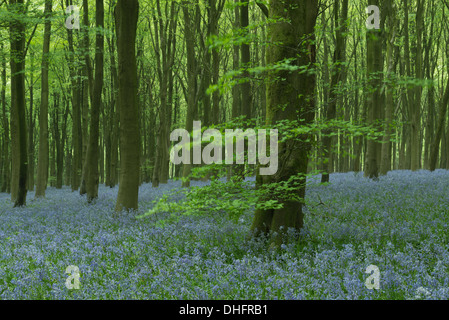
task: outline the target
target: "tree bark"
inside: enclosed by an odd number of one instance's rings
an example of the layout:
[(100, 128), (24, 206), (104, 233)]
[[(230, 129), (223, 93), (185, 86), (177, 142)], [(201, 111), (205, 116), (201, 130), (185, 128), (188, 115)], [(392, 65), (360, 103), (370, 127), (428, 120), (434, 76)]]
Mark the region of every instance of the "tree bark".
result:
[(96, 0), (96, 27), (98, 29), (96, 36), (95, 69), (95, 78), (92, 98), (90, 120), (90, 127), (89, 140), (86, 159), (84, 166), (84, 172), (85, 176), (87, 199), (89, 203), (98, 197), (99, 177), (98, 167), (99, 161), (99, 131), (100, 109), (102, 101), (104, 51), (104, 36), (103, 32), (104, 22), (104, 7), (103, 0)]
[[(367, 68), (368, 88), (366, 104), (367, 104), (367, 118), (368, 124), (372, 125), (377, 131), (377, 122), (380, 118), (381, 96), (381, 73), (383, 69), (382, 58), (382, 42), (381, 37), (382, 33), (381, 29), (369, 29), (366, 36), (367, 46)], [(370, 138), (367, 142), (364, 176), (374, 179), (377, 179), (379, 174), (379, 169), (378, 154), (379, 148), (377, 139)], [(379, 6), (379, 0), (374, 0), (372, 4)]]
[[(10, 38), (11, 58), (10, 62), (11, 68), (11, 91), (12, 109), (11, 120), (17, 130), (17, 137), (15, 141), (16, 145), (16, 150), (13, 146), (12, 160), (13, 164), (16, 163), (16, 173), (11, 176), (17, 187), (15, 197), (13, 199), (14, 203), (14, 207), (26, 206), (27, 186), (27, 139), (26, 116), (25, 89), (25, 35), (26, 27), (19, 17), (13, 20), (10, 24)], [(11, 0), (9, 8), (22, 15), (26, 15), (26, 8), (23, 0)]]
[(120, 117), (120, 148), (121, 164), (119, 188), (116, 206), (116, 211), (134, 209), (138, 209), (138, 195), (140, 166), (140, 143), (139, 120), (139, 113), (137, 91), (137, 73), (135, 43), (136, 39), (137, 23), (139, 11), (139, 0), (118, 0), (115, 11), (119, 70), (118, 74)]
[(385, 133), (383, 137), (380, 168), (379, 173), (382, 175), (386, 175), (391, 168), (391, 145), (392, 147), (391, 139), (392, 133), (391, 123), (393, 119), (393, 114), (394, 102), (393, 98), (394, 88), (392, 84), (394, 68), (394, 60), (393, 53), (396, 28), (396, 19), (391, 0), (385, 1), (387, 14), (390, 24), (390, 29), (387, 40), (387, 74), (386, 76), (388, 80), (386, 86), (385, 122)]
[[(193, 127), (193, 122), (197, 116), (196, 94), (197, 88), (197, 76), (198, 72), (197, 67), (197, 59), (195, 53), (195, 36), (193, 31), (195, 30), (196, 21), (199, 17), (199, 6), (197, 0), (195, 2), (195, 15), (193, 20), (189, 8), (189, 2), (185, 1), (183, 3), (184, 27), (187, 58), (187, 105), (186, 130), (190, 133), (192, 133)], [(191, 153), (191, 161), (187, 164), (183, 164), (182, 181), (182, 187), (190, 187), (190, 176), (192, 165), (192, 151)]]
[[(269, 16), (285, 18), (288, 22), (279, 22), (270, 25), (268, 33), (269, 40), (272, 44), (267, 49), (267, 65), (288, 59), (293, 59), (295, 66), (313, 67), (316, 60), (316, 53), (314, 31), (318, 10), (318, 0), (271, 0)], [(303, 72), (283, 70), (270, 74), (270, 81), (267, 87), (267, 125), (275, 125), (282, 120), (289, 120), (298, 121), (299, 125), (307, 125), (313, 121), (315, 110), (315, 88), (316, 80), (314, 72)], [(277, 173), (271, 176), (258, 176), (257, 181), (264, 184), (286, 182), (293, 176), (299, 176), (299, 181), (295, 181), (294, 193), (299, 199), (303, 199), (305, 195), (305, 176), (308, 164), (308, 153), (311, 146), (308, 137), (302, 136), (300, 140), (291, 138), (279, 143), (278, 153), (279, 157), (279, 167)], [(273, 232), (272, 244), (277, 245), (284, 241), (283, 236), (289, 228), (300, 230), (303, 226), (302, 200), (288, 198), (278, 200), (282, 205), (281, 209), (256, 210), (251, 230), (256, 235)], [(282, 46), (273, 44), (282, 43)], [(280, 136), (282, 140), (282, 131)]]
[(50, 18), (52, 13), (52, 0), (46, 0), (44, 15), (47, 19), (45, 23), (41, 73), (41, 99), (39, 125), (40, 130), (39, 139), (39, 146), (36, 188), (35, 197), (45, 197), (45, 193), (48, 181), (49, 157), (49, 146), (48, 123), (49, 88), (48, 81), (49, 57), (49, 51), (51, 31), (51, 22)]
[[(347, 29), (348, 0), (343, 0), (341, 11), (341, 18), (340, 15), (339, 1), (334, 1), (334, 14), (335, 22), (337, 25), (335, 36), (336, 42), (333, 60), (333, 67), (329, 97), (326, 115), (327, 120), (333, 120), (336, 118), (337, 108), (337, 103), (341, 94), (341, 84), (343, 80), (345, 56), (346, 54), (346, 42), (344, 34), (346, 33)], [(331, 131), (327, 130), (323, 139), (324, 149), (324, 158), (328, 160), (327, 172), (322, 174), (321, 182), (329, 182), (329, 173), (333, 173), (334, 155), (333, 157), (332, 146), (336, 143), (332, 143), (334, 139), (330, 135)]]

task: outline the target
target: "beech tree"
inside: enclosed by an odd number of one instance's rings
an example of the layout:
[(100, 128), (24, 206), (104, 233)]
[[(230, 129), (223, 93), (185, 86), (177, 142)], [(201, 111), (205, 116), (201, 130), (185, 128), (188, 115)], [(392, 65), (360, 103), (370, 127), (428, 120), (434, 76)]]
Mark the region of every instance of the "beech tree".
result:
[(40, 129), (39, 140), (39, 148), (37, 172), (37, 180), (35, 197), (44, 197), (48, 179), (49, 159), (49, 146), (48, 123), (49, 90), (48, 78), (49, 66), (49, 55), (51, 31), (51, 21), (50, 19), (52, 11), (52, 0), (46, 0), (44, 15), (46, 19), (45, 24), (41, 72), (41, 95), (40, 114), (39, 125)]
[[(308, 153), (311, 146), (305, 136), (298, 139), (291, 138), (279, 143), (278, 156), (280, 165), (276, 174), (272, 176), (260, 176), (258, 180), (259, 184), (264, 184), (290, 181), (291, 177), (298, 177), (297, 183), (293, 186), (292, 199), (280, 199), (281, 207), (277, 209), (256, 209), (252, 227), (253, 233), (257, 235), (273, 232), (278, 234), (273, 240), (274, 244), (278, 245), (283, 241), (282, 237), (290, 227), (299, 230), (303, 227), (303, 215), (301, 199), (305, 196), (305, 176), (308, 164)], [(278, 63), (287, 59), (291, 59), (293, 65), (298, 67), (313, 68), (316, 60), (316, 49), (314, 41), (314, 30), (318, 13), (318, 0), (271, 0), (269, 4), (269, 17), (286, 19), (270, 25), (268, 29), (268, 37), (272, 43), (267, 49), (267, 65)], [(271, 78), (267, 86), (267, 124), (274, 125), (280, 121), (285, 120), (296, 121), (300, 124), (309, 124), (314, 120), (315, 104), (315, 86), (316, 80), (314, 72), (300, 72), (297, 68), (293, 71), (283, 70), (269, 74)]]
[(137, 23), (139, 12), (139, 0), (118, 0), (115, 11), (115, 18), (117, 38), (118, 62), (118, 85), (119, 89), (118, 100), (120, 112), (120, 154), (121, 164), (119, 188), (116, 205), (116, 210), (119, 211), (123, 209), (137, 209), (138, 205), (138, 199), (140, 152), (139, 111), (137, 93), (137, 71), (135, 46), (137, 27)]
[(103, 32), (104, 22), (104, 7), (103, 0), (96, 0), (96, 26), (97, 30), (96, 37), (95, 66), (95, 76), (93, 92), (90, 118), (90, 125), (89, 140), (86, 159), (84, 165), (84, 177), (86, 185), (87, 199), (90, 202), (98, 197), (99, 175), (98, 169), (99, 153), (99, 130), (100, 106), (102, 102), (103, 76), (103, 68), (104, 58), (103, 54), (104, 46), (104, 36)]
[(16, 14), (10, 23), (10, 38), (11, 58), (10, 62), (11, 72), (11, 133), (13, 137), (12, 156), (13, 169), (11, 186), (12, 190), (11, 195), (15, 207), (26, 205), (27, 187), (27, 139), (26, 116), (25, 89), (25, 58), (26, 54), (25, 47), (25, 33), (26, 27), (23, 18), (26, 13), (26, 7), (23, 0), (10, 0), (9, 10)]

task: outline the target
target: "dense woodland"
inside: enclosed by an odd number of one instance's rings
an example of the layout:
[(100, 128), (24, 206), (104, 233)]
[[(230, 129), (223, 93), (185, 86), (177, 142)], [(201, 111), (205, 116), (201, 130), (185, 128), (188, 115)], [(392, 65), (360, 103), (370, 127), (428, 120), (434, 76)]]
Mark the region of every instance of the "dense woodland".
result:
[[(259, 232), (280, 231), (283, 226), (301, 229), (304, 223), (300, 200), (304, 197), (306, 173), (322, 173), (321, 182), (332, 180), (332, 172), (362, 172), (374, 180), (392, 170), (449, 169), (449, 125), (447, 108), (449, 100), (449, 49), (448, 2), (431, 0), (372, 0), (368, 1), (294, 0), (249, 1), (201, 0), (167, 1), (163, 0), (5, 0), (0, 2), (0, 69), (1, 77), (0, 191), (10, 193), (14, 206), (26, 206), (27, 191), (35, 190), (35, 197), (45, 197), (47, 186), (59, 188), (70, 186), (72, 191), (85, 195), (89, 204), (98, 197), (99, 184), (119, 188), (115, 210), (138, 209), (138, 185), (150, 182), (154, 189), (172, 179), (183, 178), (183, 185), (188, 188), (195, 165), (174, 165), (169, 160), (171, 131), (180, 127), (192, 132), (193, 121), (201, 121), (203, 127), (279, 127), (279, 170), (274, 176), (257, 176), (257, 186), (292, 181), (291, 177), (300, 176), (290, 187), (293, 197), (275, 198), (281, 205), (274, 208), (256, 208), (252, 229)], [(202, 179), (209, 179), (220, 170), (228, 178), (255, 175), (252, 165), (215, 168)], [(374, 13), (365, 11), (370, 4), (380, 8), (379, 28), (367, 28), (367, 20)], [(79, 29), (76, 25), (76, 10), (65, 11), (70, 5), (79, 7)]]

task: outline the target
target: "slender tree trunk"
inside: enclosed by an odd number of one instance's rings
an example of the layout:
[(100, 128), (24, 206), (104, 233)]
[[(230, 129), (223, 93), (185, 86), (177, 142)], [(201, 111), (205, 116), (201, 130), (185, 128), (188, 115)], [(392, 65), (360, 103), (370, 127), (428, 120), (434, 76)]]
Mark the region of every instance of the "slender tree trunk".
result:
[[(380, 92), (381, 88), (381, 77), (380, 73), (383, 69), (382, 60), (382, 50), (381, 29), (371, 29), (367, 31), (366, 39), (367, 43), (367, 74), (369, 91), (367, 93), (367, 107), (368, 123), (375, 126), (378, 119), (380, 118), (381, 96)], [(367, 177), (377, 179), (379, 173), (378, 152), (379, 150), (377, 141), (373, 139), (368, 139), (367, 144), (364, 175)], [(371, 4), (379, 6), (379, 0), (374, 0)]]
[(110, 178), (109, 187), (114, 187), (117, 183), (118, 152), (119, 129), (120, 113), (118, 94), (118, 76), (115, 55), (115, 46), (114, 44), (115, 40), (113, 36), (109, 44), (109, 50), (111, 62), (111, 110), (112, 115), (110, 120), (111, 136)]
[(103, 82), (104, 44), (104, 36), (103, 32), (104, 22), (104, 7), (103, 0), (96, 0), (96, 26), (99, 30), (96, 35), (95, 71), (95, 78), (92, 99), (89, 140), (86, 160), (84, 166), (84, 171), (86, 186), (87, 200), (90, 202), (98, 197), (99, 175), (98, 169), (99, 157), (99, 137), (100, 115), (100, 108), (102, 101)]
[(2, 56), (1, 63), (2, 67), (1, 76), (1, 94), (2, 114), (3, 112), (2, 118), (4, 138), (2, 152), (3, 150), (3, 162), (2, 177), (1, 192), (11, 192), (10, 185), (11, 181), (10, 172), (11, 163), (9, 155), (10, 149), (9, 122), (7, 114), (6, 103), (6, 87), (7, 83), (6, 72), (6, 54), (4, 51), (4, 46), (3, 41), (0, 45), (0, 52)]
[[(420, 134), (421, 130), (421, 103), (422, 87), (418, 84), (414, 89), (414, 102), (411, 106), (411, 129), (412, 129), (410, 138), (411, 140), (410, 147), (411, 145), (411, 170), (418, 170), (421, 166), (421, 152), (422, 154), (421, 143), (422, 139)], [(416, 21), (416, 46), (415, 69), (415, 78), (419, 79), (423, 79), (422, 66), (422, 46), (423, 20), (424, 0), (417, 0)]]
[[(28, 129), (28, 172), (27, 185), (28, 191), (34, 191), (34, 122), (35, 124), (34, 117), (34, 75), (35, 74), (31, 73), (30, 78), (30, 85), (29, 89), (30, 95), (29, 121)], [(34, 53), (31, 56), (31, 66), (33, 69), (34, 59)]]
[[(241, 85), (237, 83), (232, 88), (232, 109), (231, 111), (232, 119), (236, 119), (241, 115), (242, 109), (242, 90)], [(240, 49), (238, 45), (233, 45), (233, 70), (238, 70), (240, 67)], [(237, 175), (241, 175), (240, 171), (243, 169), (240, 165), (234, 164), (229, 167), (227, 175), (227, 179), (230, 180), (232, 176)], [(234, 28), (239, 30), (240, 26), (240, 16), (239, 7), (240, 6), (236, 5), (234, 11)], [(240, 0), (234, 0), (235, 4), (239, 4)]]
[[(186, 130), (190, 133), (192, 133), (194, 120), (197, 116), (196, 96), (197, 86), (197, 60), (195, 54), (195, 42), (194, 27), (196, 24), (196, 17), (200, 16), (197, 13), (199, 9), (198, 2), (195, 0), (195, 6), (196, 12), (195, 17), (192, 22), (191, 13), (188, 6), (189, 2), (184, 0), (183, 5), (183, 9), (185, 32), (185, 36), (187, 59), (187, 105)], [(190, 187), (190, 176), (192, 165), (192, 159), (193, 155), (191, 153), (191, 161), (187, 164), (183, 164), (182, 183), (182, 187)]]
[(49, 152), (48, 119), (49, 91), (48, 79), (49, 59), (49, 51), (51, 31), (51, 22), (50, 18), (52, 10), (52, 0), (46, 0), (45, 5), (45, 15), (47, 19), (45, 23), (42, 61), (41, 72), (41, 97), (40, 114), (39, 125), (40, 129), (39, 140), (39, 151), (38, 158), (37, 177), (35, 197), (44, 197), (48, 179), (49, 157)]
[(89, 18), (89, 6), (88, 0), (83, 0), (83, 7), (84, 11), (83, 18), (83, 37), (81, 43), (81, 49), (83, 53), (84, 63), (82, 70), (83, 79), (82, 80), (82, 136), (83, 140), (82, 161), (82, 169), (83, 167), (81, 178), (80, 194), (83, 195), (87, 193), (87, 174), (84, 170), (87, 157), (87, 151), (89, 143), (89, 96), (92, 103), (93, 99), (93, 86), (94, 88), (90, 52), (90, 44), (88, 31), (90, 27)]
[(385, 126), (385, 133), (383, 139), (381, 155), (380, 172), (381, 175), (386, 175), (391, 168), (391, 145), (392, 147), (391, 138), (392, 132), (391, 123), (393, 119), (393, 113), (394, 103), (393, 92), (394, 88), (391, 84), (393, 80), (394, 64), (394, 60), (393, 53), (395, 37), (395, 13), (392, 6), (391, 0), (386, 1), (386, 9), (390, 24), (390, 32), (387, 39), (387, 76), (388, 81), (386, 87)]
[[(68, 50), (68, 57), (72, 91), (72, 145), (73, 155), (71, 163), (71, 188), (72, 192), (78, 190), (80, 186), (81, 173), (82, 169), (82, 135), (81, 112), (81, 80), (76, 78), (79, 72), (78, 64), (75, 61), (76, 55), (73, 42), (73, 30), (67, 28)], [(72, 1), (66, 0), (66, 6), (72, 5)]]
[(429, 167), (430, 171), (434, 171), (436, 168), (437, 161), (439, 153), (439, 148), (440, 142), (444, 128), (449, 100), (449, 77), (447, 82), (446, 87), (443, 98), (440, 102), (439, 108), (438, 121), (437, 129), (433, 140), (430, 149), (430, 160)]
[[(346, 42), (344, 34), (347, 32), (347, 23), (346, 23), (348, 12), (348, 0), (343, 0), (341, 11), (341, 19), (340, 16), (339, 1), (334, 1), (334, 15), (337, 26), (336, 35), (336, 43), (333, 61), (333, 69), (331, 80), (331, 85), (329, 95), (329, 103), (327, 107), (327, 111), (326, 118), (333, 121), (336, 117), (337, 102), (339, 99), (342, 81), (344, 72), (343, 68), (346, 52)], [(332, 146), (336, 143), (332, 143), (332, 137), (328, 135), (332, 132), (326, 131), (323, 141), (324, 147), (324, 158), (328, 160), (328, 165), (327, 172), (322, 174), (321, 182), (329, 182), (329, 173), (333, 172), (333, 157)]]

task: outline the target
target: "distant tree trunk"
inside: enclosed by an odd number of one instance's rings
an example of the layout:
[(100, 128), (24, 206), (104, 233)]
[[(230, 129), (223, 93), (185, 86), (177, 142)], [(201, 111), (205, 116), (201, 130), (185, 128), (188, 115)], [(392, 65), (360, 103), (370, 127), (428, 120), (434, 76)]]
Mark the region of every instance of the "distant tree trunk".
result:
[[(30, 80), (30, 88), (29, 86), (30, 98), (29, 116), (28, 135), (28, 172), (27, 185), (28, 191), (34, 191), (34, 122), (35, 124), (34, 115), (34, 75), (31, 71)], [(34, 53), (31, 56), (31, 66), (33, 69), (34, 59)]]
[[(243, 43), (241, 46), (241, 67), (245, 70), (242, 75), (243, 77), (248, 78), (245, 82), (241, 84), (242, 99), (242, 103), (241, 105), (242, 109), (241, 114), (245, 117), (248, 122), (252, 117), (252, 96), (251, 85), (249, 81), (249, 72), (245, 69), (250, 68), (250, 47), (248, 43)], [(244, 29), (248, 27), (249, 23), (249, 15), (248, 0), (241, 0), (240, 11), (240, 28)]]
[(91, 106), (89, 141), (88, 146), (86, 160), (84, 166), (84, 177), (86, 185), (87, 200), (90, 202), (98, 197), (99, 177), (98, 167), (99, 161), (99, 132), (100, 108), (102, 101), (103, 80), (104, 46), (104, 36), (103, 32), (104, 22), (104, 7), (103, 0), (96, 0), (96, 27), (101, 31), (97, 31), (96, 38), (95, 67), (95, 78)]
[[(421, 155), (422, 151), (421, 144), (421, 104), (422, 88), (420, 84), (414, 87), (414, 103), (411, 104), (411, 129), (412, 129), (410, 137), (411, 141), (411, 170), (417, 170), (421, 168)], [(422, 35), (424, 27), (424, 0), (417, 0), (416, 19), (416, 51), (415, 64), (415, 78), (420, 80), (423, 78), (422, 63)]]
[[(232, 88), (232, 109), (231, 111), (232, 119), (236, 119), (241, 115), (242, 109), (242, 98), (241, 85), (237, 83)], [(239, 70), (240, 66), (240, 49), (238, 45), (233, 45), (233, 70)], [(228, 167), (227, 178), (229, 181), (233, 175), (242, 175), (238, 172), (242, 171), (242, 167), (236, 164), (234, 164)], [(240, 17), (239, 6), (236, 5), (234, 11), (234, 28), (239, 30), (240, 26)], [(239, 4), (240, 0), (234, 0), (235, 4)]]
[(385, 133), (383, 137), (381, 156), (382, 156), (381, 160), (379, 173), (382, 175), (386, 175), (391, 168), (391, 137), (392, 133), (391, 123), (393, 119), (394, 100), (393, 93), (394, 88), (390, 81), (394, 80), (392, 75), (394, 71), (394, 60), (393, 53), (396, 28), (396, 19), (391, 0), (385, 1), (387, 14), (390, 24), (390, 31), (387, 40), (387, 73), (386, 77), (389, 80), (386, 85), (385, 121)]
[[(71, 188), (72, 192), (78, 190), (80, 186), (81, 173), (82, 169), (82, 135), (81, 112), (81, 81), (77, 77), (79, 70), (78, 64), (75, 61), (76, 55), (73, 42), (73, 30), (67, 28), (67, 35), (69, 52), (68, 53), (68, 64), (70, 72), (72, 92), (71, 91), (72, 103), (72, 145), (73, 155), (71, 163)], [(72, 1), (66, 0), (66, 7), (72, 4)]]
[[(435, 115), (436, 111), (435, 100), (435, 87), (433, 85), (427, 88), (427, 101), (426, 105), (427, 113), (424, 147), (424, 169), (430, 169), (430, 158), (432, 141), (435, 130)], [(435, 63), (437, 59), (433, 57), (434, 37), (434, 30), (438, 28), (434, 22), (436, 6), (432, 3), (427, 14), (431, 14), (430, 29), (430, 33), (423, 32), (423, 40), (425, 48), (424, 68), (427, 80), (432, 81), (434, 80), (434, 72), (437, 64)]]
[(171, 2), (170, 10), (166, 5), (166, 10), (162, 14), (160, 2), (159, 0), (156, 2), (157, 10), (157, 17), (153, 16), (154, 28), (153, 46), (156, 53), (157, 65), (157, 73), (160, 85), (160, 99), (159, 122), (157, 138), (157, 145), (154, 170), (153, 169), (152, 186), (157, 188), (160, 183), (166, 183), (168, 179), (169, 147), (170, 111), (172, 107), (170, 99), (170, 88), (173, 84), (173, 66), (175, 62), (175, 49), (176, 20), (178, 9), (175, 5), (175, 2)]
[[(353, 152), (355, 156), (353, 160), (352, 170), (355, 172), (359, 172), (360, 170), (361, 155), (362, 147), (362, 139), (359, 135), (352, 138), (353, 148)], [(360, 91), (356, 90), (354, 100), (354, 120), (356, 124), (361, 123), (360, 119), (359, 92)], [(357, 53), (354, 58), (354, 82), (357, 83), (358, 79), (358, 64)]]
[(112, 36), (109, 42), (109, 51), (111, 67), (111, 102), (110, 111), (111, 111), (110, 124), (109, 125), (111, 129), (111, 144), (110, 167), (109, 171), (110, 177), (108, 186), (112, 188), (117, 184), (118, 151), (119, 129), (120, 112), (118, 94), (118, 78), (116, 62), (115, 55), (115, 38)]
[(49, 56), (49, 51), (51, 31), (51, 22), (50, 18), (52, 10), (52, 0), (46, 0), (45, 5), (45, 10), (44, 14), (47, 19), (45, 23), (44, 34), (43, 50), (41, 72), (41, 99), (39, 125), (40, 129), (39, 140), (39, 151), (38, 158), (37, 177), (35, 197), (44, 197), (48, 179), (49, 157), (49, 147), (48, 124), (49, 87), (48, 82)]
[(433, 140), (430, 149), (430, 160), (429, 167), (430, 171), (434, 171), (436, 168), (437, 161), (439, 153), (439, 148), (440, 142), (444, 128), (449, 100), (449, 77), (448, 79), (444, 94), (443, 99), (440, 100), (437, 129)]
[[(27, 186), (27, 139), (26, 116), (25, 89), (25, 34), (26, 28), (25, 23), (21, 21), (22, 16), (13, 20), (10, 24), (10, 40), (11, 58), (10, 62), (11, 68), (11, 96), (12, 104), (11, 121), (17, 130), (17, 137), (15, 141), (17, 145), (15, 151), (13, 147), (12, 162), (16, 164), (17, 174), (11, 176), (17, 187), (14, 198), (12, 198), (14, 202), (14, 207), (26, 206)], [(23, 0), (10, 0), (10, 9), (21, 15), (25, 15), (26, 9)]]
[(81, 44), (81, 50), (83, 53), (84, 64), (82, 70), (82, 114), (82, 142), (83, 146), (82, 155), (82, 167), (83, 169), (81, 179), (80, 194), (83, 195), (87, 193), (87, 177), (86, 172), (84, 172), (87, 156), (87, 152), (89, 141), (89, 96), (92, 103), (93, 99), (93, 93), (94, 81), (92, 72), (91, 60), (89, 50), (90, 52), (89, 30), (90, 26), (89, 19), (89, 4), (88, 0), (83, 0), (83, 7), (84, 11), (83, 16), (83, 34)]
[(120, 123), (121, 127), (120, 134), (120, 147), (121, 163), (119, 189), (117, 198), (116, 211), (133, 209), (137, 209), (138, 205), (138, 195), (140, 166), (140, 144), (139, 121), (139, 113), (137, 91), (137, 71), (135, 46), (138, 16), (139, 12), (139, 4), (138, 0), (118, 0), (115, 11), (117, 42), (118, 51), (119, 81), (119, 91)]
[[(377, 126), (376, 121), (380, 118), (381, 96), (380, 92), (381, 88), (381, 73), (383, 69), (382, 60), (382, 50), (381, 29), (371, 29), (367, 31), (366, 39), (367, 43), (367, 74), (369, 91), (367, 93), (367, 120), (370, 125)], [(365, 164), (365, 170), (364, 175), (367, 177), (377, 179), (379, 173), (378, 152), (378, 141), (371, 139), (367, 140), (367, 146)], [(373, 0), (372, 4), (379, 6), (379, 0)]]
[[(342, 83), (344, 75), (344, 66), (346, 51), (346, 44), (345, 35), (347, 28), (348, 0), (343, 0), (341, 11), (341, 15), (340, 17), (339, 1), (334, 1), (334, 13), (335, 23), (337, 24), (336, 33), (336, 44), (333, 59), (333, 68), (329, 96), (329, 102), (327, 109), (326, 118), (333, 121), (336, 117), (337, 107), (337, 102), (342, 93), (340, 92), (342, 89), (340, 84)], [(328, 158), (328, 165), (327, 172), (322, 174), (321, 182), (329, 182), (329, 173), (333, 172), (333, 159), (334, 157), (331, 149), (335, 143), (332, 143), (332, 137), (328, 135), (332, 132), (326, 131), (323, 141), (324, 147), (324, 159)]]
[(11, 163), (9, 155), (10, 149), (9, 122), (7, 114), (6, 105), (6, 87), (7, 83), (6, 72), (6, 55), (4, 51), (4, 45), (2, 41), (0, 44), (0, 52), (2, 56), (1, 61), (1, 97), (2, 111), (3, 137), (4, 141), (2, 147), (3, 160), (2, 177), (1, 192), (11, 192), (10, 185), (11, 181), (10, 172)]
[[(189, 9), (189, 1), (183, 1), (183, 7), (184, 23), (187, 60), (187, 106), (186, 129), (190, 134), (193, 129), (193, 122), (197, 114), (196, 98), (197, 84), (197, 60), (195, 54), (195, 37), (194, 33), (197, 17), (199, 17), (199, 6), (197, 1), (194, 2), (196, 11), (195, 13), (195, 17), (192, 21), (191, 13)], [(190, 187), (190, 176), (192, 165), (191, 161), (188, 164), (183, 164), (182, 183), (182, 187)], [(191, 160), (192, 160), (192, 155), (191, 153)]]
[[(211, 12), (212, 16), (211, 27), (211, 35), (218, 37), (219, 33), (218, 27), (220, 18), (222, 13), (225, 2), (224, 0), (211, 0), (211, 6), (212, 10)], [(220, 98), (219, 91), (215, 90), (212, 94), (212, 124), (216, 124), (220, 123), (220, 110), (219, 106), (220, 102)], [(214, 84), (218, 84), (219, 78), (220, 58), (218, 49), (212, 49), (212, 80)]]
[[(282, 43), (282, 45), (272, 45), (267, 48), (267, 65), (288, 59), (293, 59), (294, 66), (314, 67), (316, 60), (316, 54), (314, 30), (319, 6), (317, 0), (270, 0), (269, 17), (281, 17), (290, 22), (278, 22), (269, 26), (268, 37), (273, 43)], [(315, 110), (315, 92), (316, 78), (314, 72), (303, 72), (283, 70), (269, 75), (270, 81), (267, 87), (267, 125), (274, 125), (283, 120), (297, 120), (299, 125), (307, 125), (313, 121)], [(305, 176), (308, 164), (308, 155), (311, 145), (303, 135), (300, 140), (296, 139), (288, 139), (284, 142), (280, 142), (278, 152), (280, 164), (276, 175), (257, 176), (258, 184), (279, 183), (288, 181), (292, 176), (300, 175), (293, 188), (295, 196), (303, 199), (305, 195)], [(277, 245), (284, 241), (283, 237), (289, 228), (299, 230), (303, 228), (303, 213), (301, 200), (293, 200), (289, 197), (288, 199), (280, 199), (283, 208), (264, 210), (260, 209), (256, 210), (251, 229), (254, 235), (266, 234), (272, 231), (278, 234), (272, 240), (272, 244)], [(297, 43), (302, 44), (299, 49)]]
[(55, 141), (56, 161), (56, 182), (55, 184), (56, 188), (61, 189), (63, 182), (63, 169), (64, 143), (64, 139), (61, 135), (60, 122), (60, 115), (59, 117), (60, 109), (59, 105), (60, 103), (59, 94), (54, 92), (54, 106), (53, 129), (53, 133)]

